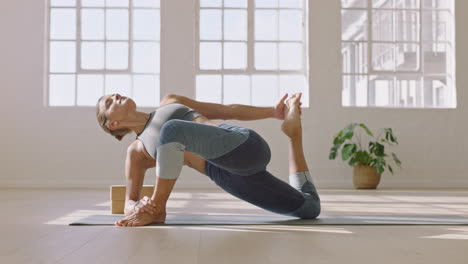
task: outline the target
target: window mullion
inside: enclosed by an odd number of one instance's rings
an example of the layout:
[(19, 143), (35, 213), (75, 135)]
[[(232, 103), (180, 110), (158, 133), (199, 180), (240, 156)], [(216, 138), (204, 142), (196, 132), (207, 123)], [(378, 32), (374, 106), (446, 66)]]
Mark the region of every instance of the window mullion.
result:
[(77, 1), (76, 12), (76, 41), (76, 48), (76, 57), (75, 61), (76, 65), (75, 74), (75, 100), (74, 105), (77, 106), (78, 104), (77, 100), (78, 92), (78, 74), (81, 69), (81, 17), (81, 11), (82, 7), (81, 5), (81, 1)]
[[(373, 42), (373, 29), (372, 4), (372, 0), (367, 0), (367, 11), (368, 19), (367, 23), (368, 29), (368, 43), (367, 48), (368, 52), (367, 59), (368, 57), (368, 62), (367, 87), (371, 86), (370, 85), (370, 81), (369, 74), (370, 73), (374, 71), (372, 62), (373, 58), (372, 44)], [(356, 104), (356, 91), (355, 86), (352, 86), (352, 90), (350, 86), (350, 93), (351, 103), (354, 107)]]
[(254, 66), (254, 55), (255, 33), (254, 35), (255, 28), (254, 24), (255, 20), (255, 5), (254, 0), (248, 0), (247, 13), (247, 67), (247, 73), (249, 74), (254, 71), (255, 67)]

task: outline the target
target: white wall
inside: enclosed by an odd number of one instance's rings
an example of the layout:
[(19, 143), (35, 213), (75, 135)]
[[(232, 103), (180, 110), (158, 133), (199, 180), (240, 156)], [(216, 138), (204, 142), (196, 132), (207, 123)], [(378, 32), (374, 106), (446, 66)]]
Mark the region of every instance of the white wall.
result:
[[(44, 106), (45, 50), (46, 39), (45, 26), (45, 0), (2, 1), (0, 8), (0, 30), (2, 37), (0, 44), (0, 110), (1, 118), (0, 187), (106, 187), (111, 184), (123, 184), (125, 150), (134, 137), (128, 137), (122, 142), (118, 142), (99, 129), (93, 108), (48, 108)], [(462, 26), (468, 24), (468, 1), (456, 0), (457, 46), (457, 82), (458, 108), (453, 110), (353, 109), (341, 107), (340, 44), (340, 9), (339, 0), (329, 1), (310, 1), (310, 96), (311, 108), (303, 110), (305, 152), (318, 188), (352, 188), (351, 169), (343, 162), (327, 160), (333, 134), (351, 121), (366, 122), (371, 128), (388, 127), (393, 128), (401, 144), (396, 151), (404, 164), (404, 169), (393, 175), (384, 175), (380, 188), (468, 187), (468, 156), (465, 151), (468, 146), (468, 102), (467, 93), (468, 73), (468, 32)], [(161, 85), (164, 91), (193, 96), (193, 72), (194, 50), (190, 46), (194, 33), (194, 5), (186, 0), (163, 0), (162, 8), (169, 12), (162, 13), (162, 62)], [(256, 122), (230, 122), (256, 128), (271, 145), (273, 156), (268, 169), (282, 179), (287, 179), (287, 141), (279, 131), (280, 122), (273, 120), (263, 120)], [(185, 168), (176, 187), (216, 187), (207, 177)], [(147, 176), (147, 183), (151, 183), (155, 174), (153, 170)], [(141, 109), (148, 112), (152, 109)]]

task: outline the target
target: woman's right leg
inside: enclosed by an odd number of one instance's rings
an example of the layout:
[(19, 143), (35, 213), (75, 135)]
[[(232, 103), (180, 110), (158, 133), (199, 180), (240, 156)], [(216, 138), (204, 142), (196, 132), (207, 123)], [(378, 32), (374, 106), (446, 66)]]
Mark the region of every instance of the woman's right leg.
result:
[(294, 211), (288, 213), (288, 215), (297, 216), (303, 218), (307, 216), (306, 218), (316, 218), (308, 216), (318, 216), (321, 210), (320, 199), (317, 191), (311, 177), (305, 158), (303, 150), (301, 116), (299, 109), (301, 94), (294, 94), (285, 105), (285, 119), (282, 125), (282, 130), (289, 138), (289, 184), (304, 195), (305, 201), (303, 205)]
[(321, 208), (320, 203), (320, 199), (313, 183), (303, 154), (301, 125), (299, 107), (300, 99), (300, 95), (291, 98), (287, 105), (287, 115), (282, 127), (283, 132), (290, 138), (289, 145), (290, 152), (289, 159), (290, 176), (289, 177), (290, 183), (289, 184), (275, 177), (268, 172), (266, 170), (249, 176), (240, 176), (225, 170), (206, 160), (205, 169), (205, 174), (209, 176), (216, 184), (226, 191), (239, 198), (264, 209), (276, 213), (310, 219), (316, 218), (320, 213)]

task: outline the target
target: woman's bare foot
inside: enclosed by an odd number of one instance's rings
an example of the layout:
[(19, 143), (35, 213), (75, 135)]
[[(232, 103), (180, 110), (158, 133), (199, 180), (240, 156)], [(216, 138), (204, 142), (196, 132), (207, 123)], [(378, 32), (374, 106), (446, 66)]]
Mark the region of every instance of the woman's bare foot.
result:
[(293, 94), (285, 104), (284, 114), (285, 112), (285, 118), (281, 126), (282, 131), (290, 138), (294, 138), (302, 136), (301, 116), (300, 105), (300, 100), (303, 93)]
[(143, 226), (155, 223), (164, 223), (166, 218), (166, 213), (165, 211), (154, 214), (155, 215), (145, 212), (141, 212), (137, 211), (127, 216), (123, 219), (115, 223), (116, 226), (125, 226), (130, 227), (139, 226)]
[(124, 211), (124, 215), (127, 216), (131, 215), (132, 214), (138, 210), (138, 208), (142, 207), (143, 206), (139, 201), (127, 200), (125, 203)]

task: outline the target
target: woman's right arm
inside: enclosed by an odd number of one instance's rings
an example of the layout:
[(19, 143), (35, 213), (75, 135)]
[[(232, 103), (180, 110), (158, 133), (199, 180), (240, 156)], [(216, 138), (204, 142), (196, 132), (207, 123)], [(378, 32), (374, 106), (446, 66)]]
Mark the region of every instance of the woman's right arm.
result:
[(284, 119), (283, 109), (284, 105), (284, 100), (286, 99), (286, 95), (282, 98), (280, 100), (275, 107), (258, 107), (239, 104), (231, 104), (227, 105), (212, 103), (200, 102), (183, 96), (172, 94), (170, 94), (165, 96), (161, 102), (162, 105), (173, 103), (179, 103), (187, 106), (193, 109), (209, 119), (215, 119), (228, 120), (230, 119), (246, 121), (270, 118)]
[(151, 159), (147, 158), (142, 151), (144, 151), (141, 141), (136, 140), (127, 148), (127, 152), (125, 165), (126, 187), (126, 201), (138, 201), (143, 184), (145, 174), (148, 169), (156, 166), (156, 161)]

